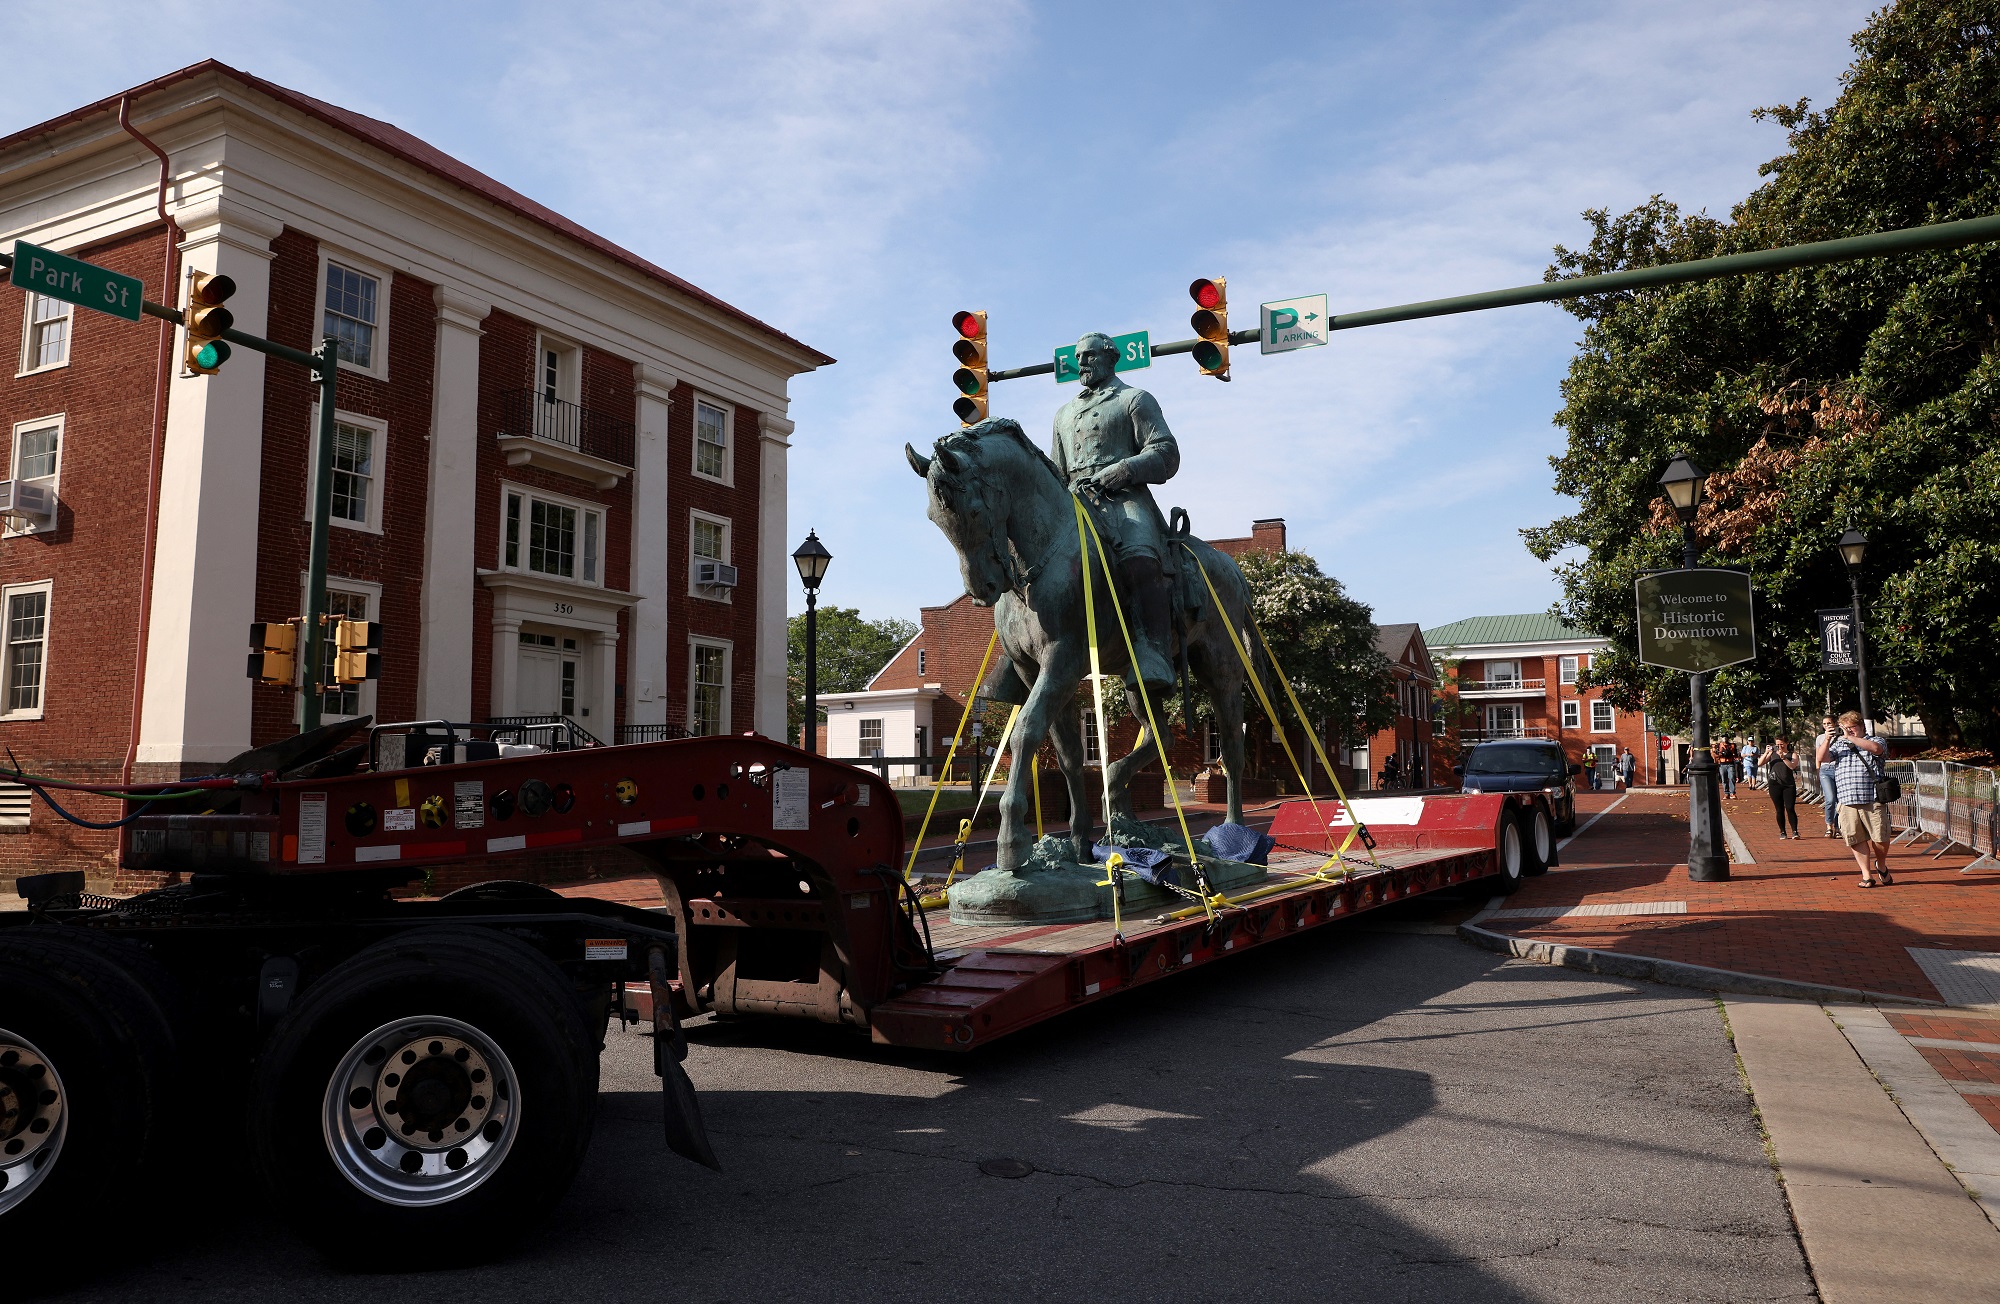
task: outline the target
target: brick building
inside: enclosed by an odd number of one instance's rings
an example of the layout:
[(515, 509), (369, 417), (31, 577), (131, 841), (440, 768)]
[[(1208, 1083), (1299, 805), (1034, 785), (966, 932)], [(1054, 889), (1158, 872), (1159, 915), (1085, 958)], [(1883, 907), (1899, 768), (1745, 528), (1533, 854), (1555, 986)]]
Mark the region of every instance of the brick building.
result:
[(1609, 641), (1544, 614), (1472, 617), (1423, 632), (1431, 654), (1444, 665), (1442, 690), (1451, 708), (1438, 713), (1436, 733), (1455, 750), (1488, 739), (1514, 737), (1550, 738), (1561, 742), (1572, 762), (1604, 764), (1629, 746), (1644, 776), (1656, 753), (1644, 715), (1616, 710), (1597, 688), (1580, 687), (1578, 681), (1596, 655), (1609, 647)]
[(1372, 735), (1364, 746), (1350, 748), (1345, 761), (1353, 773), (1356, 788), (1377, 788), (1390, 758), (1394, 757), (1397, 782), (1402, 787), (1426, 787), (1438, 780), (1431, 766), (1433, 702), (1437, 679), (1421, 628), (1412, 622), (1377, 627), (1376, 648), (1390, 662), (1397, 708), (1396, 717), (1388, 727)]
[[(329, 589), (334, 610), (385, 624), (381, 679), (329, 703), (329, 718), (368, 713), (384, 720), (562, 717), (606, 742), (671, 727), (784, 735), (788, 379), (833, 360), (397, 129), (209, 61), (131, 90), (131, 120), (168, 154), (167, 225), (155, 207), (160, 163), (118, 124), (118, 97), (0, 138), (0, 247), (23, 239), (139, 277), (151, 299), (183, 306), (191, 271), (228, 274), (236, 327), (307, 351), (326, 333), (341, 337)], [(244, 678), (246, 625), (302, 609), (317, 393), (305, 370), (239, 347), (216, 376), (185, 374), (158, 321), (131, 323), (9, 289), (0, 291), (0, 330), (21, 342), (16, 376), (0, 381), (0, 479), (54, 492), (54, 514), (14, 513), (0, 534), (1, 740), (33, 771), (102, 778), (178, 778), (296, 729), (298, 694)], [(0, 799), (0, 854), (8, 866), (102, 868), (116, 837), (56, 823), (16, 791)]]

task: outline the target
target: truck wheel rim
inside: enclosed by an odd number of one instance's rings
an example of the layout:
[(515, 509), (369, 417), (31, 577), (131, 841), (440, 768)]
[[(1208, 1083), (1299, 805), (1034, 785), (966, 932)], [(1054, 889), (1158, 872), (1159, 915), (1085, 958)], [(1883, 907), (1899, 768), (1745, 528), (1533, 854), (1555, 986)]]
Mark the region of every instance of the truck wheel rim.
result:
[(1522, 842), (1518, 824), (1509, 820), (1502, 833), (1501, 850), (1503, 871), (1508, 879), (1519, 879), (1522, 875)]
[(353, 1044), (329, 1080), (323, 1107), (324, 1138), (335, 1167), (352, 1185), (380, 1201), (401, 1206), (429, 1206), (463, 1197), (499, 1170), (517, 1137), (521, 1107), (519, 1081), (506, 1055), (490, 1037), (463, 1021), (443, 1016), (414, 1016), (383, 1025)]
[(0, 1216), (26, 1200), (54, 1169), (67, 1135), (69, 1117), (66, 1094), (53, 1062), (26, 1038), (0, 1027)]
[(1537, 857), (1542, 863), (1546, 863), (1552, 853), (1553, 836), (1550, 819), (1544, 811), (1537, 810), (1534, 816), (1535, 849)]

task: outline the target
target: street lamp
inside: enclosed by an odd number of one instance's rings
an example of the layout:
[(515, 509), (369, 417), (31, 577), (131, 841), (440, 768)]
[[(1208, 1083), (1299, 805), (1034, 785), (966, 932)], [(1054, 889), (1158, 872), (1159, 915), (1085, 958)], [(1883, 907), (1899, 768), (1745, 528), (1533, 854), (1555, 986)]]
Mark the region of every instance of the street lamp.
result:
[(1864, 720), (1864, 730), (1872, 730), (1873, 724), (1866, 673), (1865, 648), (1858, 574), (1865, 557), (1868, 541), (1859, 530), (1849, 528), (1839, 539), (1837, 547), (1847, 571), (1850, 587), (1857, 682), (1860, 710)]
[(816, 606), (816, 593), (832, 558), (830, 553), (818, 539), (815, 531), (809, 530), (808, 538), (791, 554), (807, 595), (805, 666), (805, 712), (806, 750), (817, 752)]
[[(1717, 771), (1709, 746), (1707, 711), (1707, 672), (1694, 672), (1689, 675), (1691, 706), (1691, 755), (1687, 771), (1690, 793), (1690, 823), (1689, 880), (1699, 882), (1727, 881), (1730, 876), (1727, 855), (1721, 851), (1721, 817)], [(1686, 457), (1675, 457), (1662, 472), (1658, 480), (1682, 525), (1683, 569), (1695, 569), (1699, 561), (1694, 525), (1707, 473)]]

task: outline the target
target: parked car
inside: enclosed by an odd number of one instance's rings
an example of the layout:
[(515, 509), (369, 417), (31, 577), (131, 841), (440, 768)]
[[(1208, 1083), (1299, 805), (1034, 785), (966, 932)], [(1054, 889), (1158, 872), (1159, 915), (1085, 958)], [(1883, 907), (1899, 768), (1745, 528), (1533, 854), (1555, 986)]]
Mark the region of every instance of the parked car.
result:
[(1566, 836), (1576, 830), (1574, 777), (1582, 773), (1582, 765), (1569, 762), (1559, 744), (1553, 741), (1529, 739), (1509, 739), (1478, 743), (1466, 755), (1463, 763), (1453, 767), (1466, 793), (1540, 792), (1546, 799), (1557, 834)]

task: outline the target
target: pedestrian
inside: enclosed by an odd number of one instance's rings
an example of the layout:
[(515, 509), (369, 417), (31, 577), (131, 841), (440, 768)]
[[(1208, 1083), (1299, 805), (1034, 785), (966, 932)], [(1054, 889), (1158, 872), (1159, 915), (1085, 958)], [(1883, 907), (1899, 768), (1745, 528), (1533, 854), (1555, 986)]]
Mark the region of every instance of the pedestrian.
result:
[(1763, 755), (1753, 735), (1742, 747), (1741, 758), (1744, 782), (1753, 787), (1757, 786), (1759, 765)]
[(1633, 783), (1636, 770), (1636, 759), (1628, 745), (1622, 752), (1618, 761), (1618, 768), (1623, 786), (1629, 790)]
[(1771, 744), (1764, 767), (1766, 791), (1773, 805), (1780, 838), (1796, 840), (1799, 836), (1796, 807), (1797, 787), (1797, 760), (1793, 753), (1789, 740), (1780, 739)]
[(1736, 795), (1738, 750), (1730, 737), (1725, 735), (1710, 750), (1715, 763), (1720, 784), (1726, 797), (1733, 799)]
[(1829, 714), (1823, 717), (1822, 730), (1816, 741), (1815, 752), (1825, 827), (1825, 837), (1831, 839), (1838, 836), (1838, 800), (1835, 779), (1836, 762), (1825, 759), (1823, 753), (1828, 745), (1839, 737), (1839, 728), (1833, 715)]
[(1820, 762), (1834, 761), (1840, 833), (1851, 849), (1860, 871), (1860, 887), (1867, 888), (1893, 883), (1887, 864), (1889, 834), (1887, 805), (1877, 800), (1876, 783), (1883, 775), (1881, 760), (1886, 754), (1886, 743), (1866, 735), (1859, 711), (1847, 711), (1838, 718), (1839, 738), (1822, 737), (1815, 756)]

